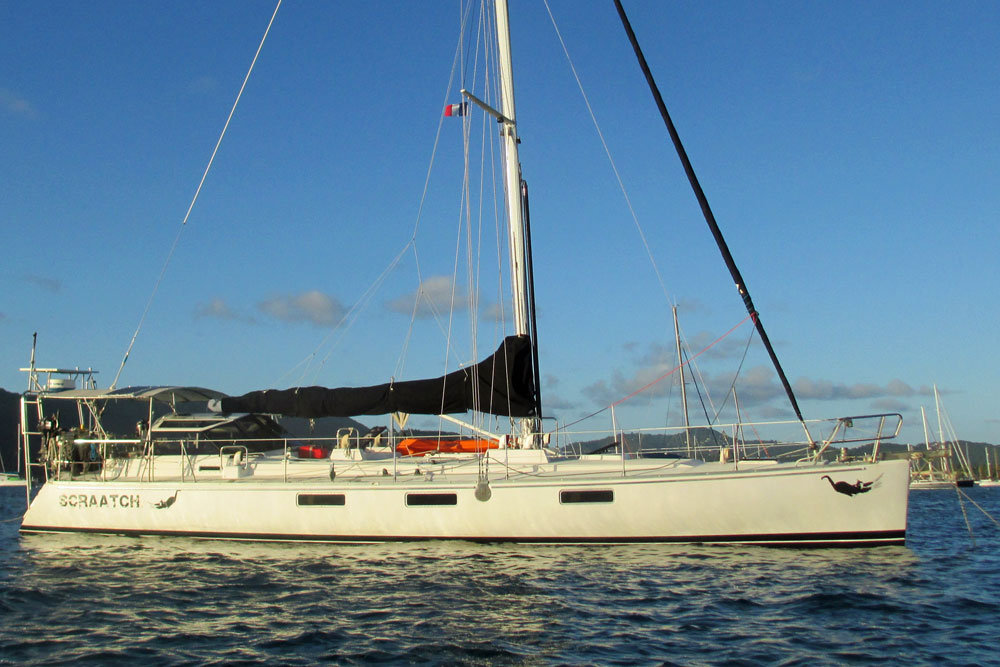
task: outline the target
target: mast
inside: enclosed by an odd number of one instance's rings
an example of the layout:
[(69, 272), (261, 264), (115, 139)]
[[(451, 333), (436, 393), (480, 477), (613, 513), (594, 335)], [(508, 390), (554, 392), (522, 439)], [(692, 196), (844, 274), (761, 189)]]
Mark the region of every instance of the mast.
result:
[(744, 442), (744, 455), (746, 455), (745, 448), (745, 441), (743, 436), (742, 417), (735, 383), (732, 390), (733, 393), (734, 405), (736, 411), (737, 421), (734, 431), (733, 446), (733, 457), (734, 463), (739, 463), (739, 453), (738, 449), (740, 441)]
[(508, 220), (509, 248), (515, 334), (529, 337), (534, 351), (534, 374), (537, 417), (521, 419), (518, 427), (524, 447), (534, 446), (533, 434), (540, 430), (541, 409), (538, 404), (540, 379), (537, 358), (537, 342), (535, 338), (532, 277), (531, 272), (530, 241), (528, 237), (526, 208), (527, 204), (526, 191), (521, 174), (518, 150), (519, 139), (517, 135), (508, 9), (507, 0), (494, 0), (501, 104), (500, 113), (505, 179), (506, 212)]
[(526, 261), (521, 180), (515, 110), (507, 0), (495, 0), (495, 6), (501, 103), (502, 123), (502, 132), (504, 147), (505, 189), (508, 223), (515, 332), (519, 335), (530, 335), (529, 290)]
[(678, 367), (680, 371), (680, 379), (682, 406), (684, 418), (686, 450), (689, 459), (691, 456), (691, 450), (690, 427), (686, 389), (685, 369), (682, 356), (682, 352), (677, 312), (677, 307), (673, 305), (672, 310), (677, 352)]
[[(925, 449), (930, 452), (929, 440), (928, 425), (925, 409), (922, 405), (920, 409), (921, 410), (923, 429), (925, 441)], [(932, 460), (928, 453), (927, 463), (928, 465), (929, 479), (934, 479), (934, 468)]]
[[(938, 424), (939, 438), (942, 448), (946, 448), (946, 443), (943, 424), (941, 414), (941, 409), (939, 395), (936, 383), (933, 386)], [(953, 479), (953, 473), (949, 455), (942, 458), (943, 462), (942, 466), (945, 472)]]

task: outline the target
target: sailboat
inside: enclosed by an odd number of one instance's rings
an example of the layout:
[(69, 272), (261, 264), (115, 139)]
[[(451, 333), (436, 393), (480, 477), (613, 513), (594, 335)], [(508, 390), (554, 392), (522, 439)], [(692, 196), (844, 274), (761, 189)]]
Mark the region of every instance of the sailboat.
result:
[(0, 486), (21, 486), (25, 485), (25, 480), (21, 479), (16, 472), (10, 472), (6, 470), (5, 463), (2, 456), (0, 456)]
[(979, 486), (985, 487), (1000, 486), (1000, 463), (995, 452), (993, 454), (993, 463), (991, 466), (991, 448), (986, 448), (986, 459), (987, 477), (977, 480)]
[(957, 437), (955, 430), (947, 413), (942, 405), (936, 383), (933, 387), (938, 424), (939, 436), (942, 447), (949, 451), (954, 459), (954, 465), (951, 459), (944, 459), (945, 470), (955, 486), (968, 488), (976, 485), (968, 457)]
[(8, 487), (22, 487), (26, 485), (26, 481), (20, 478), (16, 473), (4, 472), (0, 472), (0, 486)]
[(917, 490), (951, 488), (955, 486), (954, 474), (951, 470), (950, 461), (951, 452), (946, 446), (940, 445), (936, 448), (932, 448), (929, 438), (928, 424), (925, 410), (921, 406), (921, 412), (924, 435), (925, 447), (924, 451), (919, 452), (915, 463), (911, 469), (911, 476), (910, 489)]
[[(499, 79), (498, 102), (463, 88), (459, 112), (475, 109), (498, 131), (503, 153), (505, 201), (514, 326), (486, 359), (432, 379), (394, 380), (365, 387), (292, 387), (231, 396), (200, 387), (142, 387), (100, 390), (90, 372), (42, 368), (28, 365), (29, 387), (21, 402), (21, 437), (31, 481), (22, 533), (74, 532), (261, 540), (352, 542), (441, 539), (527, 543), (618, 543), (653, 542), (831, 546), (899, 545), (905, 543), (909, 472), (908, 461), (880, 459), (879, 444), (899, 433), (899, 415), (867, 415), (811, 422), (802, 418), (783, 373), (779, 373), (793, 403), (803, 437), (787, 444), (795, 454), (788, 458), (745, 459), (739, 447), (711, 462), (679, 454), (656, 455), (625, 444), (630, 435), (612, 421), (611, 448), (593, 455), (574, 451), (572, 435), (564, 428), (544, 430), (526, 188), (521, 169), (506, 0), (495, 0), (491, 20)], [(301, 417), (393, 415), (388, 429), (370, 438), (347, 431), (328, 441), (212, 437), (210, 412), (184, 412), (199, 403), (224, 416), (280, 415)], [(508, 433), (463, 421), (461, 428), (474, 433), (470, 446), (401, 454), (396, 431), (410, 414), (453, 416), (470, 412), (510, 425)], [(106, 406), (123, 401), (144, 407), (134, 433), (115, 434), (103, 424)], [(757, 312), (726, 248), (722, 252), (760, 337), (766, 340)], [(853, 459), (837, 447), (854, 441), (872, 444), (870, 455)], [(164, 412), (187, 429), (164, 429)], [(619, 4), (620, 15), (642, 63), (637, 43)], [(829, 427), (829, 436), (817, 440), (811, 433), (820, 426)]]

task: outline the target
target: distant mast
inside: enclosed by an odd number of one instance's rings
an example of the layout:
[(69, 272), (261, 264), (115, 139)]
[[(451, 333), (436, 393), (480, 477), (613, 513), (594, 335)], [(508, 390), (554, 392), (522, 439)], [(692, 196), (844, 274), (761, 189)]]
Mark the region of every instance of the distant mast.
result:
[(685, 430), (685, 439), (687, 455), (690, 459), (692, 455), (691, 448), (691, 435), (689, 415), (686, 388), (685, 368), (683, 359), (677, 312), (677, 307), (673, 305), (672, 309), (679, 374)]
[[(935, 382), (933, 388), (938, 425), (939, 439), (942, 449), (950, 449), (945, 438), (944, 428), (941, 413), (941, 408), (938, 390)], [(950, 455), (946, 455), (942, 460), (942, 468), (950, 477), (953, 473), (951, 465)]]

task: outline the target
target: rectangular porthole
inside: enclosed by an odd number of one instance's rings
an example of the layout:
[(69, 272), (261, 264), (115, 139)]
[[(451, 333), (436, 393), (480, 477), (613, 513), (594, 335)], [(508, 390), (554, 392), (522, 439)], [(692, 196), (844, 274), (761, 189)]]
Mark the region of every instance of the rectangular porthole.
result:
[(614, 500), (614, 492), (611, 490), (564, 490), (560, 492), (560, 502), (564, 504), (577, 503), (612, 503)]
[(303, 494), (297, 494), (297, 502), (298, 506), (345, 506), (345, 494)]
[(220, 466), (208, 465), (199, 465), (199, 472), (214, 471), (220, 471)]
[(457, 494), (451, 493), (408, 493), (406, 496), (406, 506), (440, 506), (457, 505)]

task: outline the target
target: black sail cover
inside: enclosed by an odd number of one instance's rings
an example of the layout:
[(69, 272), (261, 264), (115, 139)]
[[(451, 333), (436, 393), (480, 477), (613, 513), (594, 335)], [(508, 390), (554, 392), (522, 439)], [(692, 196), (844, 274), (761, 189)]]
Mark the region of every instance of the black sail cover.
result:
[(240, 396), (221, 398), (221, 412), (252, 412), (311, 418), (389, 414), (395, 412), (415, 414), (437, 414), (460, 413), (472, 410), (503, 416), (520, 417), (537, 416), (531, 342), (528, 336), (508, 336), (494, 354), (474, 366), (461, 369), (438, 378), (398, 382), (366, 387), (326, 388), (317, 386), (255, 391)]

